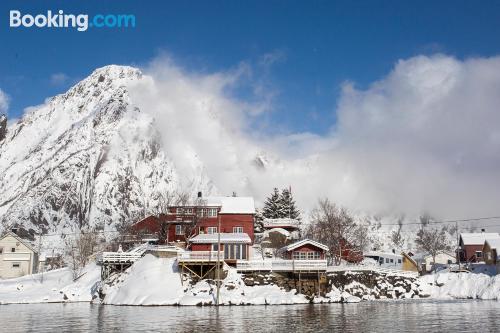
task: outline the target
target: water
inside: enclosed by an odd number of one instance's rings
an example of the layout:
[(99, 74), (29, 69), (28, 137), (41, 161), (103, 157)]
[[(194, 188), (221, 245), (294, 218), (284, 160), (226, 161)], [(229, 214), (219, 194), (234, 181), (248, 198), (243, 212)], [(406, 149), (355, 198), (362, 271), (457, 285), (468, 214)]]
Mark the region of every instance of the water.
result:
[(272, 306), (214, 307), (143, 307), (90, 305), (86, 303), (62, 304), (8, 305), (0, 306), (0, 331), (5, 332), (140, 332), (283, 332), (330, 332), (334, 331), (357, 332), (445, 332), (450, 331), (473, 332), (500, 332), (500, 302), (467, 300), (469, 301), (450, 301), (366, 302), (355, 304)]

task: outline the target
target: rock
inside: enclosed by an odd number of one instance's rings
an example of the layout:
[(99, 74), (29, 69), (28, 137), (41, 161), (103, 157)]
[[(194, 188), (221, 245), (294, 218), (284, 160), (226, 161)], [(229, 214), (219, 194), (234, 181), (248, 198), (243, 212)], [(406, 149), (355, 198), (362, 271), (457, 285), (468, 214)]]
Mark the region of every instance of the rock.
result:
[(2, 115), (4, 114), (0, 115), (0, 141), (1, 141), (6, 137), (7, 131), (7, 119), (6, 115)]

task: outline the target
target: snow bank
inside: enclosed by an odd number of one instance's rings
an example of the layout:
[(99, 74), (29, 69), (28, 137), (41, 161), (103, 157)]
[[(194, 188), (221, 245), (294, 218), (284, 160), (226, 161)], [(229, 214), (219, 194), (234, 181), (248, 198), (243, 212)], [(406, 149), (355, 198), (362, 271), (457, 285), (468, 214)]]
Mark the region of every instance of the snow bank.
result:
[[(126, 305), (210, 305), (216, 303), (216, 284), (210, 280), (203, 280), (192, 286), (186, 284), (183, 286), (181, 282), (181, 276), (178, 271), (175, 259), (171, 258), (157, 258), (151, 255), (146, 255), (123, 274), (117, 277), (117, 279), (104, 287), (103, 291), (105, 295), (103, 304)], [(272, 304), (289, 304), (310, 303), (304, 295), (296, 294), (295, 290), (287, 292), (274, 285), (246, 287), (241, 277), (234, 269), (227, 267), (228, 271), (227, 277), (223, 280), (220, 290), (220, 304), (229, 305)]]
[(423, 293), (427, 295), (431, 298), (442, 299), (473, 299), (498, 300), (500, 295), (500, 276), (490, 276), (485, 274), (463, 273), (439, 273), (441, 274), (428, 275), (420, 278), (419, 283)]
[(148, 254), (136, 263), (123, 274), (117, 276), (115, 280), (103, 287), (103, 293), (106, 295), (103, 301), (104, 304), (127, 305), (171, 305), (178, 304), (180, 299), (184, 293), (183, 287), (181, 283), (181, 277), (177, 270), (175, 259), (171, 258), (157, 258), (152, 255)]
[(0, 304), (25, 303), (73, 302), (90, 302), (92, 299), (92, 289), (100, 279), (100, 268), (94, 264), (90, 264), (84, 270), (82, 274), (76, 281), (73, 281), (72, 272), (67, 268), (60, 269), (38, 274), (30, 275), (14, 279), (0, 280)]

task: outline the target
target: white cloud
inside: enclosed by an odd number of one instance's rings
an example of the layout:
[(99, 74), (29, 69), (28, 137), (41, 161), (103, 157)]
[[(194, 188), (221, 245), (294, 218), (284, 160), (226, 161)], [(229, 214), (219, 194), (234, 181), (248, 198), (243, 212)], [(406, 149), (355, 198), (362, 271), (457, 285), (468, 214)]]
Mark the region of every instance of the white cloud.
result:
[(6, 113), (9, 107), (9, 105), (10, 99), (8, 95), (0, 89), (0, 113)]
[[(249, 127), (249, 114), (259, 113), (259, 103), (250, 103), (231, 97), (228, 91), (247, 77), (241, 74), (241, 68), (223, 73), (205, 74), (189, 73), (164, 58), (153, 63), (145, 71), (152, 75), (132, 90), (133, 100), (154, 117), (162, 131), (164, 145), (167, 153), (188, 178), (197, 167), (203, 167), (223, 195), (234, 190), (241, 194), (255, 195), (260, 201), (275, 187), (291, 185), (302, 208), (310, 209), (319, 196), (326, 196), (353, 209), (375, 212), (403, 212), (415, 215), (425, 210), (441, 218), (494, 215), (499, 213), (500, 189), (500, 93), (500, 58), (458, 60), (451, 57), (438, 55), (430, 57), (421, 56), (399, 61), (391, 72), (365, 90), (359, 90), (350, 82), (343, 86), (337, 109), (337, 122), (327, 136), (304, 133), (268, 136)], [(268, 165), (266, 172), (254, 167), (252, 160), (259, 155)]]
[(325, 171), (334, 163), (341, 161), (348, 167), (336, 177), (349, 175), (351, 187), (345, 194), (339, 194), (338, 199), (344, 201), (352, 207), (377, 210), (396, 210), (413, 213), (418, 213), (426, 210), (443, 217), (496, 215), (500, 212), (497, 204), (500, 199), (500, 150), (499, 134), (500, 114), (500, 58), (459, 60), (441, 55), (430, 57), (420, 56), (398, 62), (390, 74), (363, 92), (350, 85), (344, 86), (338, 106), (338, 122), (331, 136), (339, 141), (337, 148), (325, 156)]
[(275, 50), (273, 51), (265, 54), (261, 56), (259, 61), (259, 65), (266, 67), (268, 67), (274, 65), (275, 63), (282, 62), (286, 60), (286, 53), (282, 50)]
[(68, 75), (67, 75), (64, 73), (53, 73), (50, 78), (50, 82), (52, 85), (56, 85), (56, 86), (65, 84), (69, 79)]

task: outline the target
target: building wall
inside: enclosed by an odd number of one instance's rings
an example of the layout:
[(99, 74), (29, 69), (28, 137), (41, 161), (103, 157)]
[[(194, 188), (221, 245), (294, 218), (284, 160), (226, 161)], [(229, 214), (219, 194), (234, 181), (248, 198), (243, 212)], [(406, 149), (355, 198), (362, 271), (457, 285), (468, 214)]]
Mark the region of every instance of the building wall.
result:
[(484, 260), (481, 258), (477, 258), (475, 257), (476, 251), (482, 252), (483, 245), (482, 244), (480, 245), (468, 245), (462, 246), (463, 252), (463, 256), (461, 260), (464, 261), (478, 262)]
[(418, 268), (416, 264), (416, 263), (409, 259), (405, 256), (403, 256), (402, 265), (402, 270), (407, 271), (413, 271), (418, 272)]
[(212, 247), (212, 245), (210, 244), (192, 244), (191, 246), (191, 250), (194, 251), (211, 251)]
[[(13, 278), (35, 273), (37, 264), (36, 255), (34, 252), (13, 236), (7, 236), (0, 240), (0, 246), (2, 249), (2, 254), (0, 254), (0, 278)], [(13, 267), (13, 264), (19, 264), (19, 267)], [(15, 248), (15, 252), (12, 252), (12, 248)]]
[(485, 243), (483, 250), (483, 258), (486, 264), (491, 265), (497, 264), (496, 263), (496, 250), (491, 248), (488, 243)]
[[(175, 233), (176, 225), (186, 224), (183, 220), (188, 220), (193, 217), (185, 215), (170, 214), (172, 215), (162, 215), (160, 218), (153, 216), (147, 218), (134, 224), (132, 228), (135, 232), (140, 232), (159, 235), (162, 226), (162, 222), (168, 223), (168, 228), (167, 233), (169, 242), (176, 241), (185, 241), (184, 235), (176, 235)], [(251, 214), (220, 214), (221, 222), (221, 233), (233, 233), (233, 227), (242, 227), (244, 233), (248, 234), (253, 244), (254, 238), (254, 216)], [(198, 219), (197, 224), (192, 236), (198, 235), (201, 229), (205, 234), (208, 227), (218, 227), (218, 217), (204, 217)]]

